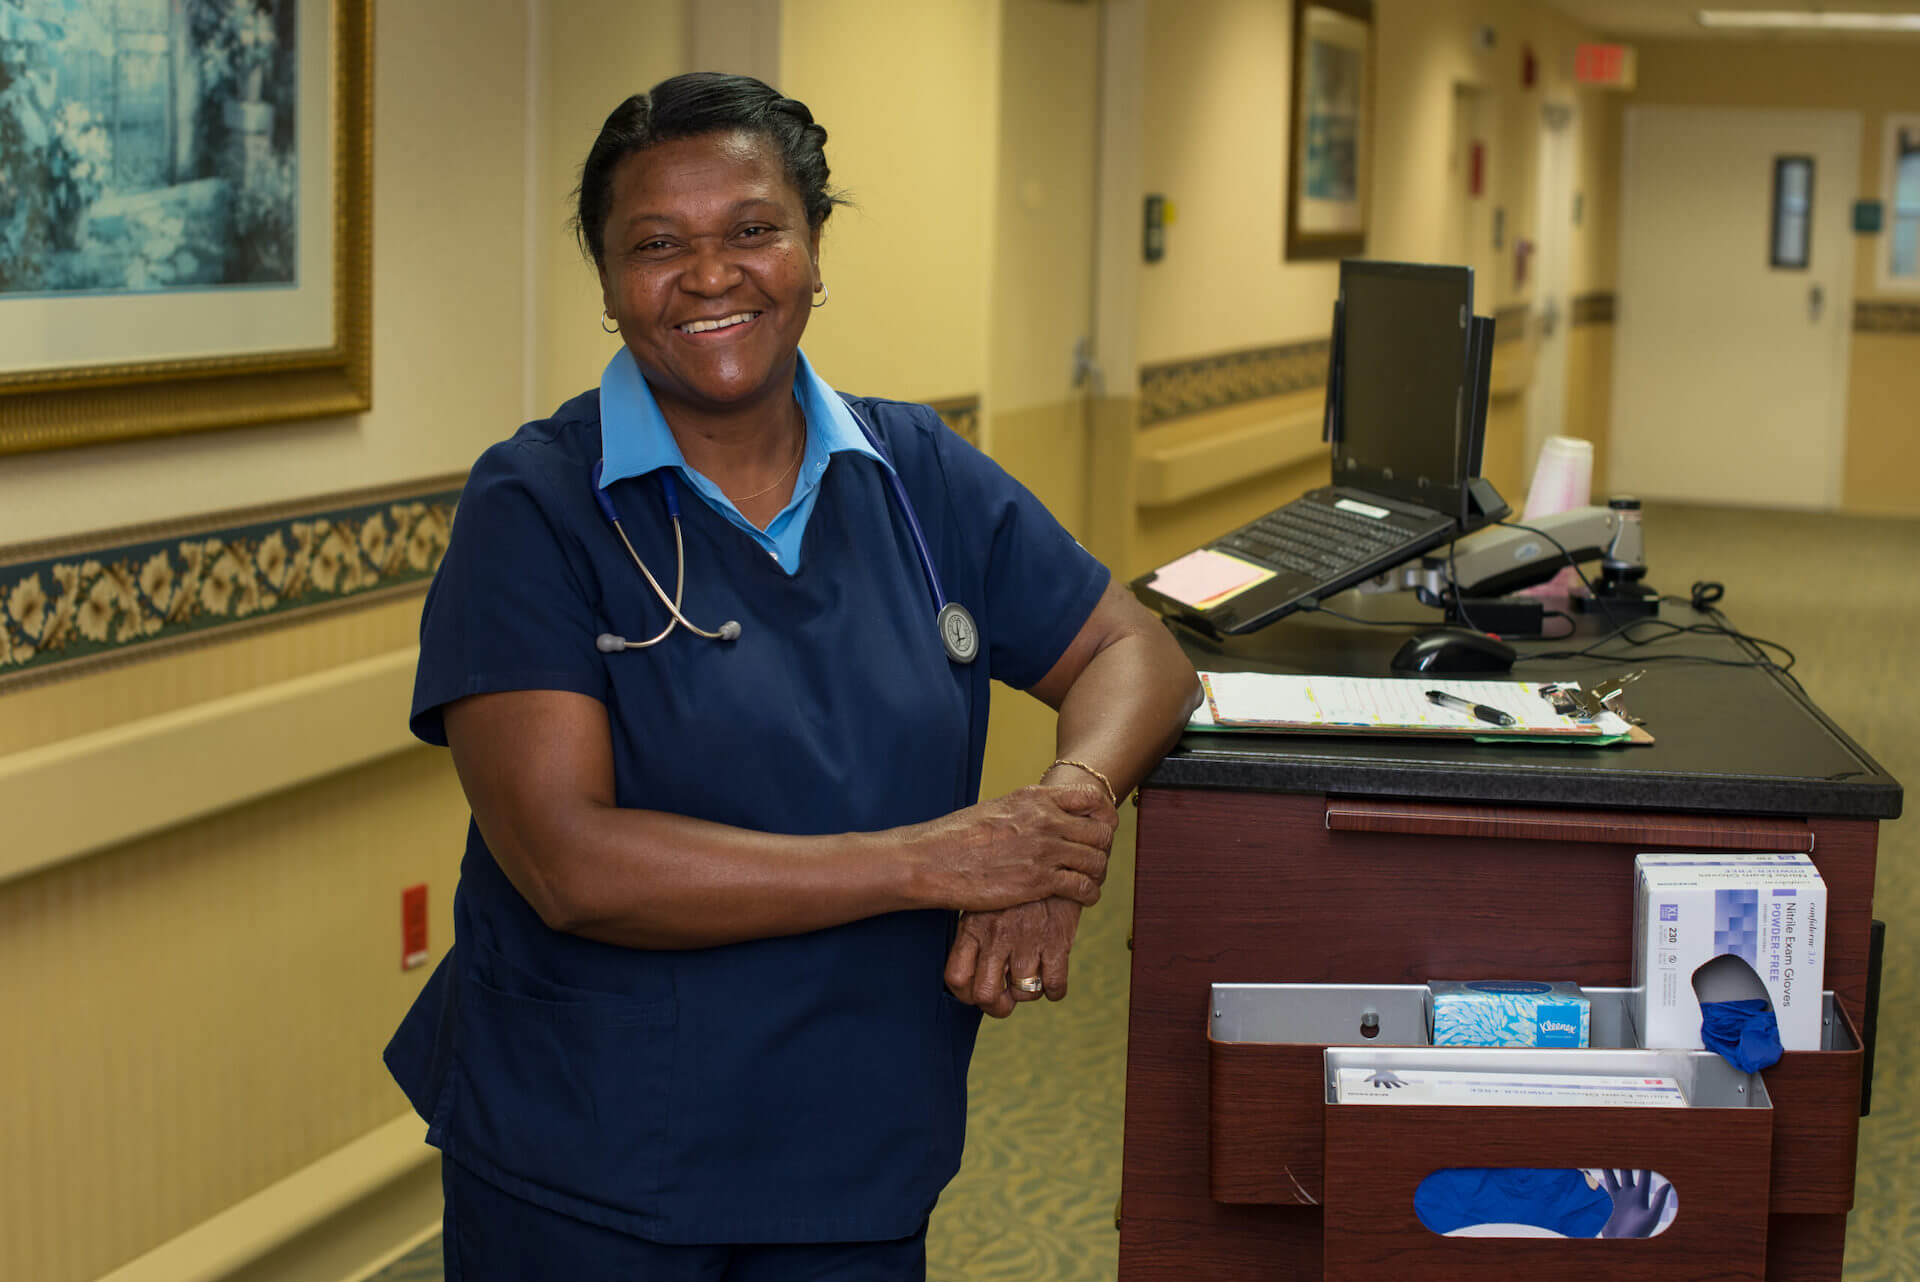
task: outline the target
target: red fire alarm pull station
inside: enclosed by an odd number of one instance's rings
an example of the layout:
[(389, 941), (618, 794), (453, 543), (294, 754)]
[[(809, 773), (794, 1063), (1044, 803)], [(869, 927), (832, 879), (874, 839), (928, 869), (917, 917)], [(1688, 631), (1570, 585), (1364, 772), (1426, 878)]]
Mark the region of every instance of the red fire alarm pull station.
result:
[(421, 883), (404, 889), (402, 893), (402, 916), (403, 944), (401, 964), (403, 970), (414, 969), (424, 964), (428, 958), (427, 884)]

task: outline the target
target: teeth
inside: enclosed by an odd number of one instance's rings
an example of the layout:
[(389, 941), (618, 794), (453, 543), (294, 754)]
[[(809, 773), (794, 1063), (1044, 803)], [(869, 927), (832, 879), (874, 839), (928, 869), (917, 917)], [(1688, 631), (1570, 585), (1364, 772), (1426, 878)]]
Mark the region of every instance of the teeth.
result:
[(691, 334), (716, 330), (747, 322), (757, 316), (757, 312), (742, 312), (718, 320), (689, 322), (680, 327), (685, 332)]

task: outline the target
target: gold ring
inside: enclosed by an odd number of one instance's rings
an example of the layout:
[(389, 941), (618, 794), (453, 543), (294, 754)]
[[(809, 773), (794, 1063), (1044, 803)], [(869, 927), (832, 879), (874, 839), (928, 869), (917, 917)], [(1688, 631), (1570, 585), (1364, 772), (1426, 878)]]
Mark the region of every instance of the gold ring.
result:
[(1043, 991), (1043, 981), (1037, 976), (1011, 979), (1012, 987), (1024, 993), (1039, 993)]

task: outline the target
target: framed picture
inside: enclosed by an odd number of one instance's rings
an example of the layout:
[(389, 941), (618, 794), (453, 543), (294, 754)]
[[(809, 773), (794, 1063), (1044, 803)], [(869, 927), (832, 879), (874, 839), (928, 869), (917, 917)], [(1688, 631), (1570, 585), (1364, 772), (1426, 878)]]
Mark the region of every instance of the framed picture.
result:
[(371, 0), (0, 0), (0, 172), (8, 175), (8, 201), (0, 207), (0, 455), (360, 411), (371, 403), (370, 274)]
[(1293, 36), (1293, 110), (1289, 144), (1285, 254), (1288, 259), (1339, 258), (1364, 252), (1371, 147), (1372, 47), (1372, 0), (1295, 0)]

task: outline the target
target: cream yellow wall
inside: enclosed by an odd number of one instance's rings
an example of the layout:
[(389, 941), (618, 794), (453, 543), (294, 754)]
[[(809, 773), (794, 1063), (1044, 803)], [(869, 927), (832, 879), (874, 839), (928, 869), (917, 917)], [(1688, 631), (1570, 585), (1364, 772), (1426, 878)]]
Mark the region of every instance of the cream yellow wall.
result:
[[(379, 1063), (379, 1050), (428, 972), (399, 969), (399, 889), (426, 881), (434, 952), (445, 947), (465, 810), (444, 753), (419, 747), (0, 884), (0, 1070), (0, 1276), (54, 1282), (93, 1278), (171, 1240), (400, 1116), (407, 1106)], [(373, 169), (374, 409), (361, 416), (13, 458), (0, 473), (0, 546), (459, 473), (486, 443), (512, 430), (528, 394), (530, 319), (525, 227), (529, 5), (415, 0), (376, 6)], [(27, 754), (288, 682), (405, 651), (417, 629), (418, 595), (0, 694), (0, 770)], [(81, 757), (43, 804), (56, 808), (112, 807)], [(233, 765), (211, 755), (195, 768), (215, 776)]]
[[(535, 180), (528, 197), (532, 220), (529, 252), (537, 273), (537, 313), (543, 321), (535, 338), (537, 369), (534, 413), (545, 414), (566, 399), (595, 385), (619, 341), (601, 330), (601, 301), (596, 273), (578, 248), (570, 226), (580, 169), (606, 115), (625, 98), (692, 67), (686, 65), (687, 15), (680, 3), (634, 3), (630, 0), (566, 0), (543, 6), (547, 18), (537, 58), (539, 84), (534, 98)], [(508, 434), (519, 420), (503, 413), (497, 424), (497, 435)]]
[[(1908, 41), (1879, 43), (1853, 42), (1674, 41), (1639, 45), (1635, 104), (1764, 108), (1842, 108), (1862, 113), (1859, 196), (1881, 199), (1884, 121), (1889, 112), (1920, 112), (1920, 46)], [(1920, 391), (1920, 333), (1852, 335), (1842, 505), (1847, 510), (1920, 514), (1920, 456), (1912, 445), (1912, 408)], [(1884, 250), (1884, 235), (1855, 237), (1855, 298), (1875, 299), (1874, 255)]]
[[(1572, 85), (1573, 49), (1591, 34), (1544, 6), (1524, 0), (1379, 0), (1375, 5), (1373, 157), (1367, 257), (1416, 261), (1459, 261), (1462, 218), (1473, 230), (1476, 310), (1486, 315), (1529, 302), (1533, 283), (1516, 280), (1513, 249), (1521, 237), (1538, 242), (1535, 192), (1543, 106), (1550, 101), (1574, 107), (1574, 171), (1582, 194), (1582, 221), (1569, 232), (1569, 282), (1576, 294), (1612, 288), (1618, 102)], [(1177, 209), (1163, 261), (1141, 268), (1138, 356), (1143, 366), (1324, 336), (1338, 277), (1334, 262), (1286, 262), (1282, 250), (1292, 55), (1290, 6), (1250, 0), (1149, 0), (1142, 164), (1145, 190), (1166, 195)], [(1141, 515), (1139, 561), (1154, 564), (1152, 549), (1175, 553), (1320, 481), (1303, 463), (1181, 502), (1181, 512), (1149, 508)], [(1490, 409), (1485, 472), (1518, 507), (1528, 470), (1523, 454), (1532, 338), (1501, 344), (1495, 375), (1502, 395)], [(1454, 95), (1460, 85), (1478, 93), (1478, 136), (1485, 150), (1483, 195), (1470, 201), (1453, 143)], [(1504, 245), (1491, 245), (1492, 210), (1504, 210)], [(1522, 56), (1530, 48), (1534, 57), (1536, 83), (1522, 85)], [(1284, 415), (1288, 398), (1276, 398), (1273, 413)], [(1150, 450), (1153, 432), (1144, 432), (1137, 445)]]
[(1843, 486), (1844, 506), (1850, 511), (1920, 516), (1920, 435), (1915, 432), (1915, 407), (1920, 405), (1920, 334), (1855, 333), (1850, 360), (1850, 398)]
[(835, 211), (822, 238), (822, 272), (832, 297), (813, 317), (803, 342), (811, 360), (831, 383), (850, 392), (922, 400), (977, 395), (987, 361), (990, 234), (996, 203), (994, 160), (998, 79), (999, 5), (971, 0), (922, 0), (909, 4), (878, 4), (868, 0), (789, 0), (781, 22), (780, 88), (807, 103), (828, 134), (827, 151), (834, 184), (850, 193), (856, 206)]
[(373, 409), (361, 416), (143, 441), (134, 444), (11, 457), (0, 471), (0, 545), (351, 489), (464, 469), (523, 403), (523, 152), (526, 16), (521, 4), (411, 0), (375, 6), (373, 190)]
[[(445, 944), (462, 805), (442, 755), (423, 748), (0, 888), (0, 1005), (11, 1033), (0, 1044), (0, 1152), (0, 1275), (43, 1282), (81, 1282), (124, 1263), (396, 1117), (406, 1106), (377, 1056), (426, 972), (399, 971), (398, 890), (413, 881), (429, 883), (433, 942)], [(104, 804), (80, 787), (48, 804)]]
[(1593, 444), (1592, 493), (1597, 496), (1608, 494), (1607, 472), (1614, 326), (1610, 323), (1573, 326), (1567, 333), (1567, 402), (1564, 434), (1587, 440)]
[(1091, 334), (1097, 109), (1098, 9), (1040, 0), (1002, 0), (996, 140), (996, 199), (992, 246), (992, 289), (988, 304), (988, 360), (982, 392), (987, 424), (983, 442), (998, 461), (1035, 492), (1061, 522), (1084, 538), (1087, 432), (1084, 400), (1072, 380), (1070, 356), (1076, 339)]

